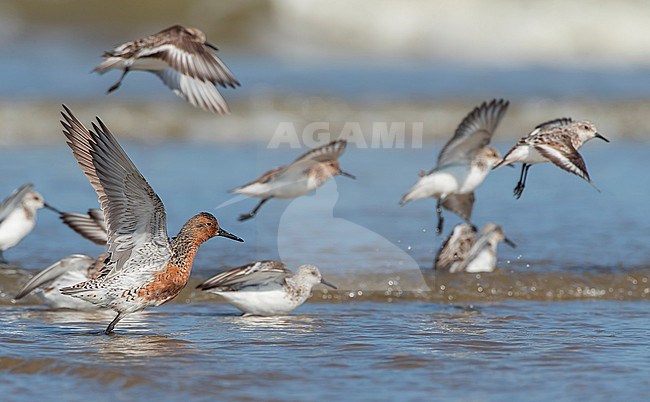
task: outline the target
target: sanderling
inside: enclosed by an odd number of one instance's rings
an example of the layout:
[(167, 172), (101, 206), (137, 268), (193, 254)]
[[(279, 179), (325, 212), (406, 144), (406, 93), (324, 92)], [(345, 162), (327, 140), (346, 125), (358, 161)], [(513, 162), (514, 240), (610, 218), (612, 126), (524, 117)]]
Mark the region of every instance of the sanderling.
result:
[(522, 137), (514, 147), (508, 151), (504, 157), (494, 168), (518, 162), (523, 164), (519, 180), (514, 190), (515, 197), (520, 198), (524, 190), (529, 168), (536, 163), (551, 162), (557, 166), (582, 178), (592, 185), (584, 160), (578, 151), (584, 143), (594, 138), (599, 138), (607, 142), (610, 141), (598, 133), (594, 124), (587, 120), (575, 121), (570, 118), (560, 118), (537, 125), (526, 137)]
[(337, 288), (323, 279), (317, 267), (310, 265), (301, 265), (295, 275), (280, 262), (274, 261), (258, 261), (247, 265), (231, 269), (214, 276), (197, 286), (198, 289), (219, 295), (246, 315), (255, 315), (268, 316), (288, 314), (303, 303), (309, 298), (313, 286), (320, 283), (335, 289)]
[(20, 187), (0, 203), (0, 263), (6, 263), (3, 252), (15, 246), (32, 231), (36, 223), (37, 211), (44, 207), (59, 213), (58, 210), (45, 202), (41, 194), (33, 190), (33, 185), (29, 183)]
[(83, 237), (98, 245), (106, 246), (108, 236), (103, 211), (90, 208), (86, 214), (64, 212), (60, 213), (61, 220), (70, 228)]
[(287, 199), (299, 197), (309, 193), (322, 185), (335, 175), (342, 175), (354, 179), (354, 176), (341, 170), (338, 160), (346, 148), (347, 140), (339, 139), (309, 151), (290, 164), (273, 169), (265, 173), (254, 181), (229, 192), (241, 194), (262, 199), (250, 213), (240, 215), (239, 220), (243, 221), (254, 217), (263, 204), (272, 198), (283, 198)]
[(63, 120), (64, 134), (76, 160), (98, 195), (108, 231), (108, 252), (110, 256), (97, 278), (61, 289), (61, 293), (80, 298), (103, 307), (110, 307), (118, 314), (105, 330), (106, 335), (112, 333), (115, 326), (125, 315), (141, 310), (149, 306), (157, 306), (175, 298), (187, 284), (194, 258), (201, 244), (213, 237), (221, 236), (242, 242), (243, 240), (221, 228), (214, 216), (206, 212), (199, 213), (186, 222), (176, 237), (169, 239), (166, 227), (166, 213), (163, 203), (101, 120), (97, 119), (98, 124), (92, 123), (93, 131), (89, 130), (64, 106)]
[(508, 101), (495, 99), (488, 103), (484, 102), (467, 115), (458, 127), (454, 135), (447, 143), (439, 154), (436, 167), (427, 173), (421, 173), (418, 181), (401, 199), (400, 206), (417, 199), (432, 197), (438, 200), (437, 206), (438, 224), (436, 232), (441, 233), (443, 225), (442, 207), (455, 213), (466, 221), (470, 222), (474, 199), (474, 191), (484, 180), (492, 168), (501, 159), (498, 151), (491, 147), (487, 147), (498, 125), (509, 105)]
[(434, 269), (437, 271), (447, 271), (451, 273), (462, 272), (493, 272), (496, 266), (498, 243), (503, 241), (515, 248), (515, 244), (506, 237), (501, 227), (492, 223), (485, 225), (478, 237), (476, 227), (466, 223), (461, 223), (456, 226), (439, 251), (435, 261)]
[[(97, 278), (109, 254), (105, 253), (95, 258), (86, 255), (76, 254), (63, 258), (33, 277), (23, 288), (14, 299), (18, 300), (35, 290), (39, 290), (37, 294), (45, 304), (53, 308), (86, 309), (97, 309), (99, 306), (77, 298), (62, 294), (59, 289)], [(108, 239), (108, 235), (102, 210), (89, 209), (87, 214), (61, 212), (60, 217), (65, 224), (83, 237), (100, 246), (106, 246)]]
[(222, 114), (230, 112), (227, 104), (215, 85), (234, 88), (240, 84), (229, 69), (216, 55), (217, 48), (206, 40), (205, 34), (196, 28), (186, 28), (178, 24), (157, 33), (138, 40), (125, 43), (102, 55), (106, 59), (92, 71), (102, 74), (112, 69), (121, 69), (123, 72), (118, 82), (108, 89), (108, 93), (117, 89), (128, 72), (132, 70), (148, 71), (157, 75), (173, 92), (193, 105), (208, 111)]
[(37, 290), (37, 294), (45, 304), (53, 308), (64, 308), (84, 310), (100, 308), (98, 306), (87, 301), (61, 293), (60, 289), (64, 287), (71, 286), (81, 282), (92, 280), (97, 278), (103, 266), (108, 254), (104, 254), (96, 259), (87, 255), (73, 254), (60, 260), (36, 275), (26, 284), (15, 297), (16, 301)]

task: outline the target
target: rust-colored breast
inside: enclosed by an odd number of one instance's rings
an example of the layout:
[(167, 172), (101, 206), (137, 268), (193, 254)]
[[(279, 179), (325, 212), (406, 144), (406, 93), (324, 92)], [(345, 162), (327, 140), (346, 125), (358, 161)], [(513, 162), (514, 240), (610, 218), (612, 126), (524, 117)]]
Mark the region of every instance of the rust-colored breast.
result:
[(158, 301), (162, 304), (176, 297), (186, 285), (189, 277), (190, 271), (187, 267), (180, 267), (172, 264), (168, 264), (166, 269), (154, 275), (153, 281), (138, 290), (138, 296), (148, 301)]

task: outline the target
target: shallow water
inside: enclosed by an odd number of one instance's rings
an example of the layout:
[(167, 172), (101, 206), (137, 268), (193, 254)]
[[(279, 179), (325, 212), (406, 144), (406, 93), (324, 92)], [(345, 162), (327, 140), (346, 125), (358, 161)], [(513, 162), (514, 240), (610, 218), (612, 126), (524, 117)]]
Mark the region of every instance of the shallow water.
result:
[(177, 400), (183, 397), (249, 400), (254, 399), (281, 400), (352, 398), (367, 400), (424, 399), (502, 400), (506, 398), (533, 400), (625, 400), (643, 400), (647, 396), (649, 324), (646, 303), (586, 301), (561, 303), (513, 302), (460, 307), (452, 305), (411, 302), (395, 304), (363, 302), (340, 304), (308, 304), (295, 316), (280, 318), (240, 318), (224, 305), (211, 303), (165, 306), (126, 321), (116, 336), (108, 337), (97, 334), (98, 319), (90, 315), (9, 307), (0, 316), (2, 331), (0, 346), (3, 388), (16, 399), (50, 398), (53, 394), (62, 399), (136, 399)]
[[(241, 319), (231, 307), (188, 288), (175, 302), (127, 319), (113, 338), (99, 335), (112, 315), (45, 310), (34, 296), (16, 304), (10, 299), (30, 276), (60, 258), (73, 253), (98, 254), (102, 251), (65, 228), (51, 212), (40, 211), (38, 227), (23, 243), (5, 254), (13, 264), (0, 270), (0, 390), (14, 399), (33, 399), (56, 395), (63, 399), (104, 399), (210, 397), (245, 399), (321, 399), (345, 396), (366, 399), (426, 398), (471, 399), (644, 399), (650, 371), (647, 301), (650, 296), (650, 250), (645, 239), (650, 218), (646, 213), (650, 190), (650, 177), (637, 171), (647, 157), (647, 144), (624, 142), (608, 144), (593, 141), (581, 151), (598, 190), (553, 166), (536, 166), (530, 170), (528, 186), (521, 200), (511, 197), (519, 169), (500, 169), (491, 174), (478, 192), (473, 221), (480, 225), (494, 220), (519, 247), (499, 247), (499, 271), (493, 274), (441, 276), (427, 282), (419, 270), (428, 270), (443, 238), (435, 234), (434, 203), (425, 199), (400, 208), (396, 202), (416, 179), (418, 170), (432, 167), (439, 144), (426, 143), (423, 149), (361, 149), (350, 146), (340, 163), (359, 179), (338, 178), (311, 196), (293, 201), (272, 200), (253, 221), (238, 223), (236, 216), (253, 208), (256, 202), (245, 198), (224, 206), (232, 197), (225, 191), (253, 179), (268, 168), (293, 160), (300, 150), (271, 150), (249, 144), (124, 144), (129, 154), (165, 203), (172, 236), (189, 216), (202, 209), (215, 213), (223, 227), (245, 239), (243, 244), (217, 238), (203, 245), (196, 262), (191, 285), (223, 269), (258, 259), (280, 258), (291, 267), (313, 262), (340, 291), (319, 291), (291, 317), (272, 319)], [(0, 150), (0, 192), (6, 194), (25, 181), (33, 181), (50, 203), (64, 210), (83, 211), (96, 205), (96, 198), (65, 146)], [(458, 220), (447, 214), (445, 235)], [(496, 143), (503, 152), (509, 145)], [(613, 162), (612, 155), (626, 156)]]

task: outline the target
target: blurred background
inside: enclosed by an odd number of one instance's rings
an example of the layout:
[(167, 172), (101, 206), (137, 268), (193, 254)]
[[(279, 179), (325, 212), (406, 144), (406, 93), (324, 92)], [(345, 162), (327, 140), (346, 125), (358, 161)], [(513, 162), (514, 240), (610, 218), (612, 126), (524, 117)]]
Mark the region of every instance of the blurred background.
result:
[[(33, 182), (49, 203), (65, 211), (82, 212), (98, 206), (96, 196), (65, 145), (59, 121), (63, 102), (86, 124), (100, 115), (166, 205), (170, 236), (195, 212), (212, 211), (225, 229), (245, 239), (244, 244), (217, 238), (206, 243), (197, 255), (189, 285), (174, 302), (126, 320), (116, 337), (97, 336), (105, 318), (44, 309), (37, 297), (12, 300), (30, 276), (73, 252), (97, 256), (102, 250), (64, 227), (55, 213), (39, 211), (37, 228), (21, 243), (4, 254), (12, 265), (0, 267), (0, 396), (14, 400), (64, 399), (71, 400), (177, 400), (181, 399), (294, 400), (430, 400), (432, 395), (453, 400), (647, 400), (650, 278), (649, 216), (650, 176), (645, 173), (650, 147), (650, 2), (641, 0), (353, 0), (2, 0), (0, 8), (0, 200), (25, 182)], [(497, 271), (487, 274), (439, 275), (427, 284), (438, 249), (459, 219), (446, 211), (444, 234), (435, 234), (435, 201), (425, 199), (400, 207), (397, 202), (422, 171), (432, 169), (441, 147), (471, 109), (491, 98), (507, 98), (512, 102), (491, 143), (502, 153), (540, 122), (563, 116), (592, 120), (611, 143), (592, 141), (580, 149), (596, 188), (549, 163), (532, 167), (522, 199), (512, 197), (520, 169), (497, 169), (477, 191), (472, 221), (480, 227), (491, 221), (500, 224), (518, 248), (499, 246)], [(233, 113), (222, 117), (194, 108), (174, 95), (153, 74), (129, 73), (119, 91), (104, 95), (121, 73), (90, 74), (104, 52), (119, 44), (155, 33), (176, 23), (202, 29), (243, 86), (221, 91)], [(407, 146), (363, 147), (359, 138), (350, 142), (340, 162), (357, 180), (339, 177), (308, 196), (294, 200), (270, 200), (253, 220), (238, 223), (237, 215), (251, 211), (259, 200), (234, 198), (226, 191), (251, 181), (270, 168), (291, 162), (306, 149), (267, 146), (280, 127), (293, 127), (299, 135), (310, 123), (326, 123), (335, 137), (350, 123), (369, 145), (374, 123), (392, 124)], [(315, 263), (339, 291), (319, 292), (293, 315), (277, 321), (238, 319), (234, 309), (195, 289), (196, 284), (220, 271), (261, 259), (281, 259), (292, 270), (305, 263)]]
[[(123, 135), (150, 139), (193, 138), (208, 141), (266, 141), (280, 122), (293, 122), (300, 127), (312, 121), (329, 121), (334, 129), (348, 121), (360, 122), (365, 132), (371, 121), (423, 121), (425, 136), (447, 136), (458, 122), (458, 116), (480, 101), (500, 96), (515, 101), (499, 135), (519, 137), (540, 121), (564, 115), (596, 119), (601, 131), (610, 135), (645, 140), (650, 129), (646, 114), (650, 90), (650, 30), (647, 23), (650, 4), (642, 0), (604, 1), (560, 1), (474, 0), (440, 1), (336, 0), (324, 2), (315, 0), (163, 1), (6, 0), (0, 3), (0, 50), (4, 56), (0, 71), (0, 146), (60, 141), (56, 122), (60, 102), (104, 117)], [(117, 92), (107, 96), (104, 91), (119, 77), (118, 71), (102, 76), (88, 73), (99, 62), (102, 52), (126, 41), (145, 36), (177, 23), (200, 28), (220, 49), (220, 55), (242, 83), (241, 89), (223, 91), (234, 113), (220, 118), (192, 108), (178, 99), (151, 74), (131, 73)], [(134, 120), (144, 121), (133, 130)]]

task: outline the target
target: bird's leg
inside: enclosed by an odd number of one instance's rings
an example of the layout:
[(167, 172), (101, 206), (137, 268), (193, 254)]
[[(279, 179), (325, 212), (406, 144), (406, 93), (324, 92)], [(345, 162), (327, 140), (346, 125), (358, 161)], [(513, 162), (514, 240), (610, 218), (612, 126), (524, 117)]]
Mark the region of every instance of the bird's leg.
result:
[(124, 318), (125, 314), (121, 312), (120, 311), (114, 319), (113, 319), (104, 332), (107, 336), (108, 335), (114, 334), (114, 328), (117, 323), (123, 318)]
[(109, 94), (119, 88), (122, 82), (126, 75), (130, 70), (129, 71), (129, 67), (126, 67), (123, 72), (119, 80), (112, 86), (107, 90), (107, 94)]
[(2, 250), (0, 250), (0, 264), (5, 264), (9, 262), (5, 259), (3, 252), (4, 254), (4, 251)]
[(522, 168), (519, 180), (514, 190), (514, 194), (515, 198), (519, 199), (524, 191), (526, 179), (527, 178), (528, 170), (528, 169), (533, 165), (524, 163), (522, 166)]
[(239, 221), (244, 221), (253, 218), (264, 203), (270, 199), (271, 198), (266, 198), (261, 200), (258, 204), (250, 213), (246, 214), (241, 214), (239, 217)]
[(437, 225), (436, 232), (437, 234), (441, 234), (443, 229), (444, 219), (442, 215), (442, 200), (438, 198), (436, 210), (438, 219), (438, 223)]

